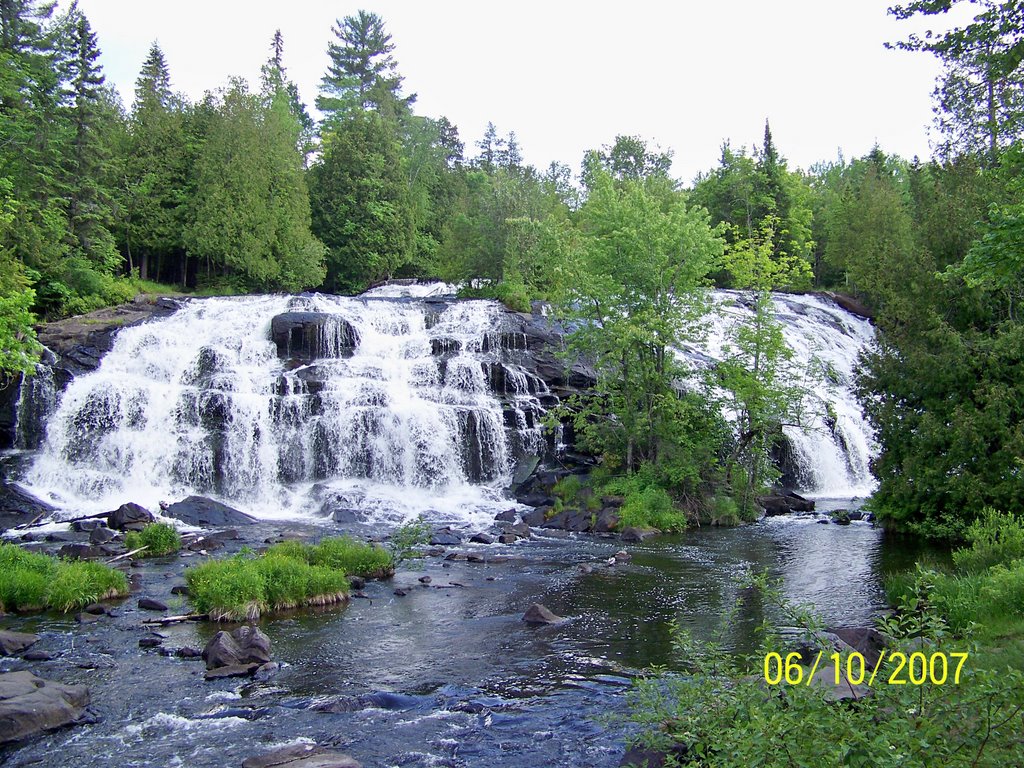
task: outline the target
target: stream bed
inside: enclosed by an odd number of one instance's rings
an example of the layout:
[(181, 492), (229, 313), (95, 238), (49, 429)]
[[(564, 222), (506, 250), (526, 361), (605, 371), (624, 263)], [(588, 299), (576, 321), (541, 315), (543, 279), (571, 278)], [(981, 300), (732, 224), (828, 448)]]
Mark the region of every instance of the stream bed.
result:
[[(54, 732), (0, 752), (0, 761), (10, 766), (189, 766), (238, 766), (246, 758), (281, 745), (304, 741), (337, 747), (370, 768), (403, 766), (617, 767), (629, 732), (626, 695), (635, 676), (648, 666), (680, 667), (671, 645), (670, 622), (677, 622), (706, 637), (736, 593), (736, 575), (750, 569), (769, 570), (792, 600), (812, 603), (830, 625), (865, 625), (884, 605), (882, 573), (905, 566), (912, 555), (865, 522), (836, 526), (817, 514), (773, 518), (735, 529), (701, 529), (624, 546), (618, 538), (535, 530), (535, 538), (512, 545), (466, 545), (404, 564), (392, 580), (372, 583), (345, 607), (295, 613), (261, 621), (282, 670), (267, 682), (233, 679), (204, 682), (204, 663), (139, 648), (138, 640), (150, 632), (140, 622), (155, 615), (136, 607), (142, 595), (165, 601), (173, 614), (187, 610), (186, 600), (171, 593), (185, 567), (201, 556), (156, 560), (131, 569), (136, 590), (110, 615), (86, 626), (52, 614), (0, 619), (3, 628), (37, 632), (43, 637), (34, 649), (53, 653), (51, 661), (0, 660), (3, 671), (30, 669), (44, 678), (89, 685), (96, 722)], [(244, 540), (230, 542), (227, 552), (282, 534), (321, 536), (337, 532), (318, 525), (265, 522), (244, 531)], [(163, 648), (202, 647), (221, 626), (187, 623), (163, 627)], [(727, 641), (736, 649), (751, 649), (763, 609), (749, 600)], [(569, 621), (535, 628), (520, 621), (525, 608), (538, 601)], [(453, 552), (481, 555), (484, 562), (444, 559)], [(611, 566), (606, 561), (624, 547), (632, 558)], [(850, 504), (823, 500), (819, 510)]]

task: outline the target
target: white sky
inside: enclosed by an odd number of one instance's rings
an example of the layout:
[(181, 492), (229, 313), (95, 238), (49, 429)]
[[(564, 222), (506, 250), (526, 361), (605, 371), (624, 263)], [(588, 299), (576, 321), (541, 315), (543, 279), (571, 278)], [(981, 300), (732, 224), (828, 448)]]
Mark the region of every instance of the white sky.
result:
[(130, 106), (136, 76), (153, 39), (159, 42), (167, 58), (174, 88), (195, 100), (236, 74), (256, 83), (275, 28), (284, 35), (286, 67), (310, 106), (327, 65), (326, 50), (334, 21), (361, 8), (379, 13), (391, 33), (406, 92), (418, 93), (416, 112), (430, 117), (444, 115), (457, 125), (470, 157), (489, 119), (504, 133), (515, 130), (526, 160), (543, 170), (552, 160), (566, 162), (577, 172), (585, 150), (613, 142), (616, 133), (636, 134), (675, 152), (674, 174), (686, 182), (717, 163), (723, 139), (737, 147), (760, 143), (765, 117), (770, 119), (775, 142), (792, 167), (807, 167), (818, 161), (866, 154), (876, 141), (889, 153), (930, 157), (931, 93), (939, 67), (929, 54), (885, 50), (882, 43), (903, 38), (915, 26), (886, 15), (891, 0), (639, 0), (618, 3), (521, 0), (517, 3), (440, 0), (293, 0), (289, 3), (233, 0), (79, 0), (98, 36), (106, 76)]

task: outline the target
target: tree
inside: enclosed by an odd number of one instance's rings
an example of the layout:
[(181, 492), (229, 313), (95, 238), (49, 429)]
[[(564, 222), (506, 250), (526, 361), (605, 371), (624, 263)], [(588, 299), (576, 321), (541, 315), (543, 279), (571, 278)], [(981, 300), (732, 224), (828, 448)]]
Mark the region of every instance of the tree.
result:
[(284, 48), (283, 36), (279, 28), (274, 34), (271, 44), (271, 57), (261, 69), (262, 90), (266, 98), (273, 99), (283, 94), (290, 112), (300, 126), (300, 130), (297, 145), (303, 156), (304, 166), (308, 157), (315, 148), (315, 124), (300, 96), (297, 85), (289, 79), (283, 62)]
[(619, 134), (612, 145), (604, 145), (601, 150), (592, 150), (585, 155), (582, 174), (584, 186), (590, 187), (596, 173), (601, 169), (619, 181), (636, 181), (656, 177), (663, 179), (671, 185), (669, 178), (672, 162), (672, 150), (662, 152), (659, 148), (650, 149), (645, 141), (639, 137)]
[(355, 110), (393, 110), (406, 113), (415, 99), (415, 95), (404, 97), (400, 96), (402, 79), (397, 73), (397, 64), (392, 55), (394, 48), (390, 34), (386, 33), (383, 20), (375, 13), (360, 10), (355, 16), (347, 16), (337, 22), (332, 31), (338, 41), (329, 42), (328, 53), (330, 60), (328, 70), (321, 82), (321, 93), (316, 102), (317, 108), (329, 116), (343, 116)]
[(224, 94), (196, 165), (197, 185), (191, 224), (184, 236), (190, 256), (207, 262), (207, 269), (219, 268), (249, 288), (299, 290), (319, 285), (323, 278), (323, 246), (311, 235), (308, 196), (302, 177), (302, 160), (296, 146), (299, 125), (291, 113), (285, 91), (267, 105), (259, 96), (250, 94), (244, 82), (236, 79)]
[(13, 186), (9, 180), (0, 178), (0, 386), (6, 387), (12, 378), (20, 374), (32, 373), (43, 347), (38, 343), (33, 326), (35, 318), (31, 310), (36, 296), (25, 274), (23, 265), (4, 246), (8, 230), (14, 225), (17, 205), (13, 198)]
[(362, 290), (372, 283), (390, 277), (410, 259), (413, 242), (413, 225), (408, 198), (408, 183), (402, 172), (401, 149), (393, 124), (374, 112), (354, 112), (324, 137), (322, 156), (310, 169), (310, 193), (314, 234), (328, 247), (326, 289), (333, 291)]
[[(940, 148), (948, 157), (958, 152), (986, 153), (989, 163), (994, 163), (1000, 150), (1019, 139), (1024, 128), (1024, 6), (1017, 0), (968, 0), (969, 4), (981, 7), (972, 22), (943, 33), (929, 33), (923, 38), (913, 34), (906, 40), (887, 46), (912, 51), (924, 51), (937, 55), (945, 69), (934, 90), (936, 125), (945, 139)], [(889, 13), (902, 20), (918, 16), (934, 16), (947, 13), (964, 0), (914, 0), (906, 4), (890, 7)]]
[(706, 306), (704, 278), (722, 252), (722, 243), (702, 209), (688, 208), (678, 193), (666, 200), (659, 190), (633, 178), (617, 182), (609, 173), (598, 170), (592, 178), (589, 196), (580, 213), (581, 238), (577, 254), (568, 267), (575, 277), (560, 302), (561, 312), (575, 330), (570, 336), (570, 350), (594, 360), (598, 378), (594, 399), (577, 414), (576, 423), (589, 447), (605, 453), (611, 463), (632, 474), (644, 463), (655, 464), (683, 448), (679, 414), (684, 402), (675, 387), (683, 372), (674, 351), (697, 334)]

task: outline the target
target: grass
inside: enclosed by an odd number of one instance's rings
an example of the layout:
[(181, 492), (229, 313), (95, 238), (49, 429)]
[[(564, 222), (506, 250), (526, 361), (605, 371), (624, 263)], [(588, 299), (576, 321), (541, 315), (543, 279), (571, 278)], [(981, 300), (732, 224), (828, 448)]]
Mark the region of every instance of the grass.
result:
[(164, 556), (178, 552), (181, 548), (181, 538), (174, 526), (164, 523), (152, 523), (139, 532), (133, 531), (126, 533), (125, 544), (130, 552), (144, 547), (146, 548), (137, 554), (141, 557), (155, 557)]
[(52, 608), (66, 613), (98, 601), (128, 595), (128, 580), (122, 572), (95, 562), (61, 560), (44, 554), (29, 552), (13, 544), (0, 544), (0, 609), (7, 611), (31, 611)]
[(329, 605), (347, 600), (348, 574), (371, 578), (385, 578), (393, 573), (392, 557), (386, 550), (342, 536), (325, 539), (315, 545), (289, 541), (272, 546), (261, 556), (243, 553), (233, 557), (208, 561), (187, 570), (185, 575), (190, 597), (196, 610), (208, 614), (213, 621), (254, 620), (267, 613), (314, 605)]

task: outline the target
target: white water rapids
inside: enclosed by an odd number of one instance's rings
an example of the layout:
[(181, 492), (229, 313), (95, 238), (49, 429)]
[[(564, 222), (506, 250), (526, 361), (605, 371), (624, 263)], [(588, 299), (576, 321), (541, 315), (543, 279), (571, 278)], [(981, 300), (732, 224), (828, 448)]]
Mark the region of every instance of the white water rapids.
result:
[[(121, 330), (97, 371), (73, 379), (47, 420), (45, 441), (22, 483), (72, 516), (108, 510), (130, 500), (151, 508), (192, 494), (213, 495), (263, 518), (312, 517), (324, 502), (360, 510), (367, 523), (394, 523), (422, 513), (435, 522), (484, 523), (511, 503), (503, 497), (519, 457), (541, 451), (540, 400), (547, 388), (500, 345), (502, 310), (493, 301), (440, 301), (435, 286), (392, 286), (355, 298), (316, 295), (194, 299), (169, 317)], [(807, 430), (785, 429), (798, 459), (803, 489), (821, 496), (861, 496), (871, 491), (868, 463), (874, 447), (850, 387), (855, 356), (874, 334), (869, 323), (816, 296), (779, 296), (774, 300), (789, 343), (803, 360), (814, 354), (828, 364), (836, 382), (815, 392), (828, 405), (829, 420)], [(314, 354), (302, 357), (276, 345), (271, 321), (288, 313), (318, 316)], [(716, 319), (704, 353), (713, 358), (720, 352), (727, 325), (748, 310), (718, 293), (723, 314)]]

